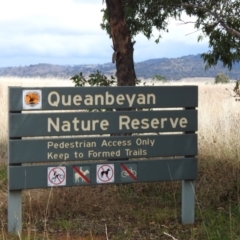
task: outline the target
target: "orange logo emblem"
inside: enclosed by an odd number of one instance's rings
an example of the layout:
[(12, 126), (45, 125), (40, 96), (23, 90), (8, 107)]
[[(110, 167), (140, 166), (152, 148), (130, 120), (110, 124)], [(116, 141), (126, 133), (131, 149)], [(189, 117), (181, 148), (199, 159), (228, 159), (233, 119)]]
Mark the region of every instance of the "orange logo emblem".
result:
[(39, 93), (35, 92), (27, 92), (25, 96), (25, 103), (28, 105), (34, 106), (34, 105), (38, 104), (40, 100), (40, 96)]

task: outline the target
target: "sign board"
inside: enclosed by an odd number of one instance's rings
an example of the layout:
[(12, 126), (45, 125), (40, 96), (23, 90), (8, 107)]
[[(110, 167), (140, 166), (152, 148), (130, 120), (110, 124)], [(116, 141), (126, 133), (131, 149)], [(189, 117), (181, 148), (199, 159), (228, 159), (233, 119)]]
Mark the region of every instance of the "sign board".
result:
[[(9, 141), (9, 159), (11, 164), (35, 162), (64, 162), (80, 160), (83, 161), (91, 159), (91, 160), (106, 159), (132, 158), (155, 157), (180, 156), (191, 155), (189, 156), (197, 155), (197, 136), (195, 133), (187, 134), (169, 134), (155, 135), (157, 133), (149, 135), (140, 135), (116, 137), (112, 136), (104, 137), (72, 137), (44, 139), (20, 139), (22, 140), (15, 139)], [(34, 151), (29, 151), (29, 149), (34, 149)], [(19, 153), (21, 150), (21, 156)]]
[(9, 132), (9, 137), (23, 137), (46, 136), (58, 136), (81, 135), (98, 134), (121, 133), (132, 133), (167, 132), (172, 132), (195, 131), (197, 128), (197, 110), (166, 110), (164, 111), (146, 111), (135, 111), (102, 112), (66, 113), (46, 113), (26, 114), (10, 113), (9, 118), (10, 125)]
[(141, 86), (137, 87), (131, 86), (127, 87), (120, 87), (122, 91), (119, 91), (119, 87), (56, 87), (34, 88), (30, 88), (11, 87), (9, 90), (11, 97), (9, 100), (9, 110), (15, 112), (25, 110), (23, 106), (23, 100), (24, 96), (23, 91), (28, 91), (32, 92), (41, 91), (41, 100), (42, 108), (38, 110), (63, 110), (96, 109), (110, 109), (115, 108), (119, 109), (134, 108), (175, 108), (179, 107), (184, 108), (188, 107), (195, 108), (198, 103), (198, 86), (163, 86), (159, 87), (147, 86)]
[[(183, 184), (182, 223), (194, 223), (194, 189), (192, 187), (197, 176), (197, 139), (198, 121), (197, 117), (198, 95), (198, 86), (165, 86), (163, 87), (83, 87), (79, 88), (71, 87), (48, 88), (9, 87), (9, 205), (9, 232), (19, 231), (21, 227), (21, 218), (16, 219), (13, 213), (21, 212), (21, 191), (26, 189), (98, 185), (143, 182), (170, 181), (182, 180)], [(87, 111), (93, 109), (102, 111)]]

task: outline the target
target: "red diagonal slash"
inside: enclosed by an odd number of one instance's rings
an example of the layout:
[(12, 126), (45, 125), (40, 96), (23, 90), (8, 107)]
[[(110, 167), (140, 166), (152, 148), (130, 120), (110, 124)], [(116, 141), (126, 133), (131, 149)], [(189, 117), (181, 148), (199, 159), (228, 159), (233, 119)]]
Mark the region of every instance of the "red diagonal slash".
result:
[(130, 177), (136, 181), (137, 179), (131, 171), (123, 164), (121, 164), (121, 167), (128, 173)]
[(74, 170), (88, 183), (90, 183), (90, 179), (89, 179), (75, 166), (73, 166)]

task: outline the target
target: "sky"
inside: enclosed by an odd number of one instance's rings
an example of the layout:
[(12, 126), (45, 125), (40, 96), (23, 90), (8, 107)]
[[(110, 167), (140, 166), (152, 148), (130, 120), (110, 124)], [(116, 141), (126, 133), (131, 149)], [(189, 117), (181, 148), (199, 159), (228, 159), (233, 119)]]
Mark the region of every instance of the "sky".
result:
[[(101, 29), (100, 25), (102, 18), (101, 10), (105, 5), (102, 0), (0, 0), (0, 67), (21, 66), (27, 66), (32, 64), (45, 63), (61, 65), (102, 64), (111, 62), (112, 52), (112, 42), (106, 32)], [(148, 41), (142, 34), (135, 37), (136, 43), (134, 46), (134, 61), (138, 62), (156, 58), (175, 58), (183, 56), (202, 53), (208, 51), (208, 43), (206, 38), (200, 43), (196, 40), (200, 33), (195, 31), (192, 24), (181, 24), (172, 19), (169, 19), (169, 33), (163, 33), (159, 45), (154, 42), (154, 37)], [(154, 30), (154, 36), (158, 37), (158, 32)], [(187, 20), (185, 16), (184, 20)]]

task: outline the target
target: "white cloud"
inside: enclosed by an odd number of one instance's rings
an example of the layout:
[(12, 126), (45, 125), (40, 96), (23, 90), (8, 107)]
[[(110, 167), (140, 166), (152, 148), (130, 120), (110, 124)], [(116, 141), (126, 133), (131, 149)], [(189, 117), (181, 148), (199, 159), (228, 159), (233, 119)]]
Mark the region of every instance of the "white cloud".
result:
[[(112, 51), (111, 47), (112, 43), (108, 36), (100, 27), (102, 16), (101, 10), (104, 6), (101, 0), (20, 0), (9, 0), (1, 2), (0, 15), (0, 67), (10, 63), (12, 57), (12, 64), (9, 65), (21, 65), (21, 61), (17, 64), (17, 59), (22, 59), (30, 64), (35, 63), (39, 58), (39, 62), (48, 61), (57, 61), (56, 64), (61, 63), (66, 59), (66, 64), (101, 63), (110, 62)], [(135, 46), (135, 61), (146, 60), (149, 58), (181, 56), (177, 54), (187, 55), (185, 53), (194, 53), (199, 49), (206, 47), (206, 41), (200, 44), (196, 42), (198, 34), (185, 35), (193, 32), (193, 27), (189, 25), (185, 25), (179, 26), (171, 20), (169, 33), (163, 33), (161, 41), (157, 46), (154, 42), (154, 38), (149, 41), (141, 35), (136, 37), (137, 42)], [(153, 34), (157, 37), (157, 31)], [(181, 49), (177, 48), (182, 45)]]
[[(50, 1), (46, 0), (39, 1), (25, 0), (17, 1), (19, 0), (9, 0), (4, 2), (3, 6), (1, 6), (0, 15), (0, 22), (1, 26), (10, 26), (10, 32), (14, 31), (15, 32), (23, 31), (23, 33), (27, 31), (45, 31), (52, 30), (67, 29), (74, 32), (101, 32), (100, 25), (102, 15), (100, 11), (103, 6), (100, 4), (95, 4), (91, 3), (85, 4), (76, 1), (60, 0), (61, 1), (53, 0)], [(4, 29), (7, 30), (7, 27)]]
[(6, 37), (0, 39), (0, 49), (1, 55), (8, 55), (6, 54), (16, 55), (21, 54), (26, 55), (33, 54), (57, 56), (80, 55), (86, 55), (93, 50), (96, 51), (100, 44), (109, 41), (109, 46), (111, 42), (106, 34), (101, 30), (100, 25), (102, 15), (100, 11), (103, 6), (99, 0), (97, 4), (93, 1), (83, 1), (51, 0), (52, 1), (44, 0), (40, 1), (24, 0), (20, 1), (16, 0), (7, 0), (4, 4), (0, 11), (0, 34)]
[[(158, 44), (155, 43), (155, 39), (158, 37), (159, 33), (157, 30), (152, 31), (154, 36), (149, 40), (144, 36), (140, 34), (136, 37), (135, 56), (136, 61), (141, 61), (149, 59), (166, 57), (170, 58), (174, 58), (186, 55), (197, 54), (202, 53), (207, 51), (208, 42), (206, 38), (200, 42), (197, 41), (198, 37), (201, 33), (195, 30), (193, 24), (182, 24), (182, 22), (174, 20), (170, 18), (168, 28), (170, 32), (160, 32), (161, 38)], [(193, 22), (195, 20), (183, 15), (184, 20), (189, 22)]]

